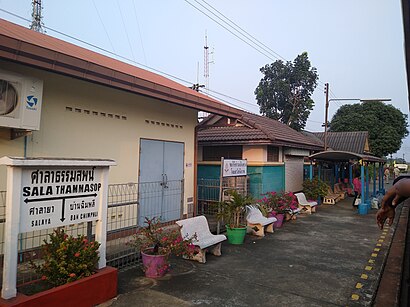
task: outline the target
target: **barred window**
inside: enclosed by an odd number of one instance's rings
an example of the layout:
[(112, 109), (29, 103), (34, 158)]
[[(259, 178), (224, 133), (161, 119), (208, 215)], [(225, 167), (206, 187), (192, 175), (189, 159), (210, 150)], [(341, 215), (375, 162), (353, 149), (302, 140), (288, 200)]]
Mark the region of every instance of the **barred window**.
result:
[(203, 149), (203, 160), (206, 161), (220, 161), (222, 156), (223, 157), (227, 159), (242, 159), (242, 146), (238, 145), (240, 146), (204, 146)]
[(272, 146), (268, 146), (267, 161), (268, 162), (279, 162), (279, 148), (277, 147)]

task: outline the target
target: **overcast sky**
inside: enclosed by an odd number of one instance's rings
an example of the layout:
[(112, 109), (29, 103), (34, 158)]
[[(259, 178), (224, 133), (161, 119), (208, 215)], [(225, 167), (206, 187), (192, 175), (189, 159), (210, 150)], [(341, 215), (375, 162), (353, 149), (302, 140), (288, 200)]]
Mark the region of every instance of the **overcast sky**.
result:
[[(43, 21), (47, 29), (47, 34), (95, 50), (91, 47), (53, 31), (53, 29), (99, 47), (135, 62), (179, 78), (183, 85), (199, 82), (204, 85), (204, 45), (206, 32), (210, 51), (209, 80), (210, 94), (251, 112), (260, 113), (255, 100), (254, 90), (262, 77), (259, 68), (278, 59), (292, 60), (299, 54), (306, 51), (313, 66), (317, 68), (320, 80), (313, 97), (315, 105), (307, 123), (306, 130), (323, 131), (325, 97), (323, 93), (324, 83), (330, 83), (331, 98), (392, 98), (391, 103), (405, 114), (409, 112), (405, 71), (403, 29), (400, 0), (259, 0), (255, 1), (233, 0), (119, 0), (43, 0)], [(31, 0), (0, 0), (0, 18), (28, 27), (31, 16)], [(403, 157), (410, 161), (410, 138), (406, 138), (399, 152), (393, 156)], [(243, 37), (235, 31), (240, 27), (266, 46), (264, 51), (253, 42)], [(331, 101), (329, 112), (330, 118), (344, 102)], [(210, 10), (222, 18), (226, 17), (235, 22), (234, 29), (229, 27), (209, 11)], [(1, 10), (5, 10), (23, 18), (15, 17)], [(236, 37), (224, 27), (243, 39)], [(223, 27), (210, 18), (217, 20)]]

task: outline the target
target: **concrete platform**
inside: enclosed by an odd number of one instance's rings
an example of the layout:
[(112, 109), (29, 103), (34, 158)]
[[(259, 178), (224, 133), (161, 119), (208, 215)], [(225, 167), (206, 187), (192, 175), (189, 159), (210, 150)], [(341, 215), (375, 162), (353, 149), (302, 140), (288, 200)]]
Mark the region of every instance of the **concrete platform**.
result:
[(376, 291), (379, 278), (395, 226), (384, 232), (379, 230), (375, 221), (376, 210), (371, 210), (368, 215), (358, 215), (351, 205), (353, 198), (348, 198), (334, 205), (320, 205), (316, 213), (311, 215), (300, 215), (297, 220), (285, 223), (282, 228), (262, 238), (247, 236), (245, 243), (239, 246), (229, 245), (226, 241), (222, 247), (222, 257), (209, 255), (205, 264), (179, 259), (173, 260), (173, 271), (162, 279), (156, 280), (145, 278), (139, 268), (130, 269), (119, 273), (119, 294), (117, 298), (103, 305), (108, 306), (257, 306), (369, 306)]

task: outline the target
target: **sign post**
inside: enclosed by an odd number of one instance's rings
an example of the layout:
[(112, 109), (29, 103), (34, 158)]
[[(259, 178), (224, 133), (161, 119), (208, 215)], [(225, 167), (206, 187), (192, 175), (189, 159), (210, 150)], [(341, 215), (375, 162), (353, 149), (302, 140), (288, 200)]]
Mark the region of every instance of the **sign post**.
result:
[(0, 165), (7, 165), (7, 184), (5, 232), (2, 298), (8, 299), (16, 296), (16, 282), (18, 247), (18, 234), (26, 232), (55, 228), (78, 223), (96, 221), (96, 239), (100, 244), (98, 269), (106, 267), (106, 233), (108, 178), (109, 166), (117, 164), (112, 160), (50, 159), (36, 158), (20, 158), (2, 157), (0, 161)]
[[(220, 182), (219, 197), (219, 201), (222, 202), (223, 200), (223, 192), (224, 194), (223, 185), (223, 178), (228, 177), (235, 177), (235, 187), (236, 185), (236, 177), (241, 176), (247, 176), (247, 160), (242, 160), (224, 159), (224, 157), (221, 157), (221, 163)], [(221, 233), (220, 232), (220, 222), (218, 219), (217, 226), (217, 234)], [(220, 211), (220, 204), (218, 204), (218, 214)]]

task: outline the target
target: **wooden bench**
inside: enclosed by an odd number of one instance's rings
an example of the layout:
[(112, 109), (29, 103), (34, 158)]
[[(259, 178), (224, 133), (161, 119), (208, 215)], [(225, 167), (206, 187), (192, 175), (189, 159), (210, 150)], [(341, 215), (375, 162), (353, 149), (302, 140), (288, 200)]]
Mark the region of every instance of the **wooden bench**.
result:
[(257, 205), (251, 205), (247, 206), (247, 218), (246, 216), (248, 230), (250, 233), (254, 235), (263, 237), (264, 236), (265, 228), (266, 226), (266, 232), (272, 233), (274, 232), (273, 227), (273, 223), (277, 221), (278, 220), (274, 217), (269, 217), (271, 218), (264, 217), (262, 213), (259, 209)]
[(346, 193), (347, 195), (346, 191), (343, 190), (342, 185), (341, 183), (336, 183), (334, 186), (334, 192), (335, 194), (339, 194), (340, 195), (340, 199), (342, 199), (342, 200), (346, 198)]
[(225, 235), (215, 235), (210, 232), (209, 227), (207, 220), (205, 216), (196, 216), (196, 217), (180, 220), (176, 222), (181, 227), (180, 231), (183, 238), (188, 237), (193, 237), (196, 233), (196, 239), (194, 239), (192, 243), (196, 246), (197, 252), (190, 260), (194, 260), (202, 263), (206, 263), (206, 252), (208, 251), (217, 256), (221, 256), (221, 242), (227, 239)]
[(296, 196), (298, 201), (298, 205), (301, 210), (302, 213), (306, 213), (310, 214), (316, 212), (316, 206), (319, 204), (315, 201), (308, 201), (306, 198), (305, 194), (302, 192), (298, 193), (296, 193), (295, 196)]
[(328, 189), (328, 193), (324, 198), (323, 204), (329, 204), (333, 205), (340, 199), (340, 195), (338, 194), (334, 194), (330, 187)]

